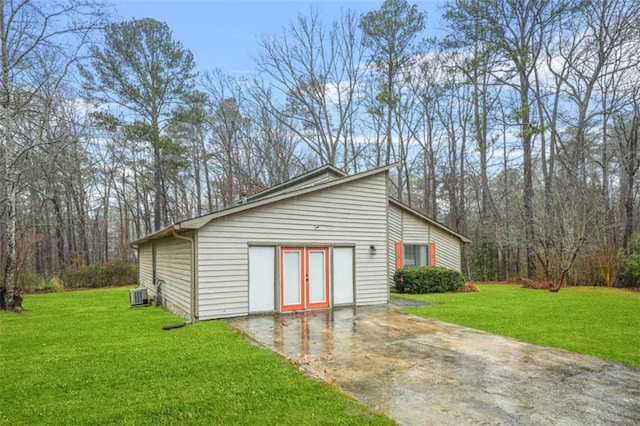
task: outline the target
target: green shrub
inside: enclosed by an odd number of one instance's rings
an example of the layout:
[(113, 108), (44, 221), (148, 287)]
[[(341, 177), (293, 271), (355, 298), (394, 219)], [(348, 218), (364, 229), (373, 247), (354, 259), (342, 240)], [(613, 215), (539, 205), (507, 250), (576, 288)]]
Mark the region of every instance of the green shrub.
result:
[(45, 286), (44, 290), (48, 292), (56, 292), (61, 291), (65, 288), (59, 278), (54, 276), (46, 280), (45, 281)]
[(437, 267), (413, 266), (408, 266), (396, 271), (394, 278), (397, 290), (402, 293), (418, 294), (429, 293), (440, 293), (450, 291), (456, 291), (464, 285), (464, 279), (462, 273), (447, 268)]
[(16, 278), (16, 289), (25, 292), (54, 292), (61, 291), (63, 288), (62, 284), (57, 277), (48, 278), (42, 275), (32, 272), (20, 272)]
[(23, 272), (16, 275), (15, 289), (19, 290), (28, 291), (32, 291), (43, 288), (45, 280), (44, 277), (39, 274), (32, 272)]
[(131, 284), (137, 282), (137, 270), (135, 265), (122, 261), (112, 263), (87, 265), (76, 268), (65, 268), (62, 273), (61, 278), (66, 288), (95, 288)]
[(137, 265), (122, 261), (112, 263), (88, 265), (75, 268), (68, 267), (62, 270), (60, 277), (47, 277), (37, 273), (29, 271), (21, 272), (16, 275), (16, 290), (29, 293), (38, 292), (55, 292), (63, 290), (65, 288), (96, 288), (132, 284), (137, 281)]
[(62, 271), (61, 278), (64, 284), (65, 288), (88, 288), (99, 287), (99, 283), (103, 282), (103, 279), (96, 265), (85, 265), (77, 268), (73, 268), (67, 267)]
[(630, 255), (620, 255), (621, 261), (621, 269), (615, 284), (616, 287), (640, 287), (640, 238), (638, 235), (634, 235), (629, 243), (629, 247)]
[(137, 265), (135, 264), (124, 261), (120, 261), (112, 263), (106, 265), (108, 274), (109, 274), (112, 285), (121, 285), (132, 284), (136, 283), (138, 279), (137, 270)]
[(622, 266), (621, 271), (615, 284), (615, 286), (620, 287), (640, 287), (640, 254), (630, 254), (630, 255), (622, 257)]

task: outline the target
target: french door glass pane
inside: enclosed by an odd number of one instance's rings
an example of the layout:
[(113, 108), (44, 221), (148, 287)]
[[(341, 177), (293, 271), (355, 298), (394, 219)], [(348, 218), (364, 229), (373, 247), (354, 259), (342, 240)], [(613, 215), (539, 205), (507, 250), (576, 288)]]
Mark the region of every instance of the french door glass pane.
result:
[(311, 251), (309, 254), (309, 303), (316, 303), (326, 301), (325, 288), (325, 267), (324, 269), (325, 262), (324, 258), (325, 254), (324, 251)]
[(288, 251), (284, 253), (284, 305), (298, 304), (301, 303), (301, 298), (300, 267), (301, 269), (300, 260), (300, 253), (297, 251)]

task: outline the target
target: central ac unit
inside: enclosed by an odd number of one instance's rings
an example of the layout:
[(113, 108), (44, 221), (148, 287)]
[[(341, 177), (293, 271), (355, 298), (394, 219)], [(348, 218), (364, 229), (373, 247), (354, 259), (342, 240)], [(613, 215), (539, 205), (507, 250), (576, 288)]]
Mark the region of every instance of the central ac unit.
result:
[(149, 301), (146, 288), (137, 288), (133, 289), (130, 289), (130, 306), (132, 307), (145, 306), (149, 306)]

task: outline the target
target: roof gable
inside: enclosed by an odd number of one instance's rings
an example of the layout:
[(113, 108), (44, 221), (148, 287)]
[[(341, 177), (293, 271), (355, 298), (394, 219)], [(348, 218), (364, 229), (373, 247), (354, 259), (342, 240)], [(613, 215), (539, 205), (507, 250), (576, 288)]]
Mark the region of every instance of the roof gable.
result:
[(410, 213), (434, 226), (439, 228), (444, 231), (458, 238), (465, 243), (471, 243), (471, 240), (464, 236), (454, 231), (448, 227), (441, 223), (433, 219), (432, 219), (416, 210), (392, 198), (389, 198), (389, 204), (397, 207)]
[[(141, 244), (156, 239), (162, 238), (171, 235), (180, 230), (188, 230), (199, 229), (208, 223), (219, 218), (238, 213), (265, 205), (296, 197), (302, 195), (365, 178), (380, 173), (385, 173), (390, 169), (397, 166), (396, 163), (350, 176), (332, 166), (328, 166), (335, 170), (330, 171), (334, 174), (336, 170), (343, 177), (337, 177), (324, 182), (309, 186), (299, 186), (287, 191), (277, 191), (270, 196), (265, 195), (259, 198), (243, 204), (214, 212), (201, 216), (179, 222), (154, 233), (132, 242), (131, 245)], [(326, 166), (301, 176), (307, 176), (327, 167)], [(293, 178), (299, 182), (298, 178)]]

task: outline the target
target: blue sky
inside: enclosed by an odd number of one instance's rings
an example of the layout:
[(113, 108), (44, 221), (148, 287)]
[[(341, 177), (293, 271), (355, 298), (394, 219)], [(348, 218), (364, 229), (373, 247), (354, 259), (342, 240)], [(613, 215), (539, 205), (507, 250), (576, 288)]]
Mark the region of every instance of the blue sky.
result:
[[(255, 70), (249, 55), (257, 53), (257, 37), (264, 32), (277, 32), (300, 12), (307, 13), (311, 5), (318, 8), (322, 16), (329, 20), (336, 16), (340, 8), (349, 8), (361, 13), (378, 9), (383, 1), (356, 0), (344, 1), (325, 0), (321, 1), (295, 0), (238, 0), (234, 1), (220, 0), (115, 0), (116, 12), (121, 19), (128, 19), (149, 17), (167, 23), (173, 32), (174, 39), (178, 40), (193, 53), (199, 70), (221, 68), (227, 73), (242, 74)], [(428, 34), (433, 34), (440, 26), (439, 0), (408, 1), (419, 6), (420, 10), (427, 13), (427, 22)]]

